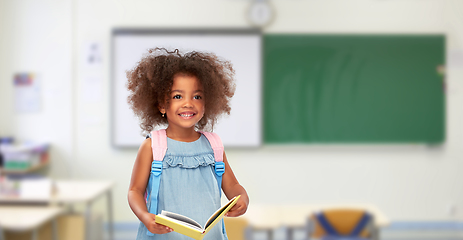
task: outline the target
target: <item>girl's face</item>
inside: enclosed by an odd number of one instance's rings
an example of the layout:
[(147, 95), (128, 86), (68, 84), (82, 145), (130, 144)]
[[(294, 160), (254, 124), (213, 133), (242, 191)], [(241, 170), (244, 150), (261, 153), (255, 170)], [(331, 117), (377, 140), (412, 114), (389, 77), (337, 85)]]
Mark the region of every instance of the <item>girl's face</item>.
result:
[(165, 113), (169, 124), (169, 128), (184, 129), (194, 128), (197, 122), (199, 122), (203, 116), (205, 111), (205, 105), (203, 88), (198, 79), (194, 76), (179, 74), (174, 76), (171, 93), (168, 100), (170, 104), (160, 107), (160, 112)]

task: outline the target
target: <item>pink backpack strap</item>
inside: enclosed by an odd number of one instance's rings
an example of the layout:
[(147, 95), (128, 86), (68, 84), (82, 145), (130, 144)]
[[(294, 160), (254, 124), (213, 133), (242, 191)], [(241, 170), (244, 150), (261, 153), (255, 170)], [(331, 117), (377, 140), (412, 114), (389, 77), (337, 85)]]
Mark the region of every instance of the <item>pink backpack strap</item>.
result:
[(166, 132), (165, 128), (160, 130), (151, 132), (151, 143), (153, 155), (153, 160), (156, 161), (160, 161), (162, 162), (166, 152), (167, 148), (167, 139)]
[(223, 156), (224, 148), (222, 142), (220, 138), (216, 133), (208, 132), (204, 132), (200, 131), (208, 140), (214, 152), (214, 157), (216, 162), (222, 162), (223, 160)]
[(224, 175), (225, 169), (225, 165), (223, 161), (223, 157), (224, 149), (222, 142), (220, 138), (216, 133), (208, 132), (204, 132), (200, 131), (208, 140), (211, 145), (212, 149), (213, 149), (215, 161), (216, 161), (215, 166), (216, 179), (217, 179), (219, 191), (221, 194), (222, 178), (223, 173)]

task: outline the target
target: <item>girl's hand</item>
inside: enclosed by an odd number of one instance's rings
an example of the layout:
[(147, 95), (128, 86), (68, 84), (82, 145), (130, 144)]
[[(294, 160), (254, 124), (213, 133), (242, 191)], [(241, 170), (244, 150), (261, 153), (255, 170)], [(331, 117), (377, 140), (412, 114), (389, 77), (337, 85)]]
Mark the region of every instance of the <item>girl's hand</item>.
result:
[(248, 205), (247, 205), (246, 201), (242, 198), (240, 198), (235, 205), (235, 206), (232, 207), (229, 212), (225, 214), (225, 216), (230, 217), (237, 217), (243, 215), (247, 210)]
[(156, 223), (155, 220), (156, 215), (155, 214), (147, 213), (143, 216), (142, 222), (148, 230), (149, 231), (152, 233), (157, 234), (163, 234), (168, 233), (173, 231), (174, 230), (166, 226)]

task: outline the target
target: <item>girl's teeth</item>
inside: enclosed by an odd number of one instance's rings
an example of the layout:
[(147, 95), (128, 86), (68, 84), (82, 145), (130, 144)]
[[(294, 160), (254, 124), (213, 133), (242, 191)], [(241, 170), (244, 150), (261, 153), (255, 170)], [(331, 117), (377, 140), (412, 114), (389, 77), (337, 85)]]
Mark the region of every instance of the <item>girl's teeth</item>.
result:
[(192, 114), (187, 114), (189, 115), (185, 114), (180, 114), (180, 116), (185, 117), (190, 117), (194, 115)]

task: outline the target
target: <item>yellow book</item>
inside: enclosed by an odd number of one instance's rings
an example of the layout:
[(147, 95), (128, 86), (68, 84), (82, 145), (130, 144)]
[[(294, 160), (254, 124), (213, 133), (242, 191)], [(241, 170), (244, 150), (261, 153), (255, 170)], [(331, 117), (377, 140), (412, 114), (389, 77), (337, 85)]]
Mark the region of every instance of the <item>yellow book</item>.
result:
[(156, 223), (167, 226), (171, 228), (176, 232), (190, 237), (197, 240), (202, 240), (203, 238), (224, 216), (236, 203), (240, 196), (240, 195), (230, 200), (230, 201), (219, 209), (209, 218), (204, 227), (195, 221), (189, 218), (179, 214), (169, 212), (163, 210), (160, 214), (156, 215), (155, 220)]

